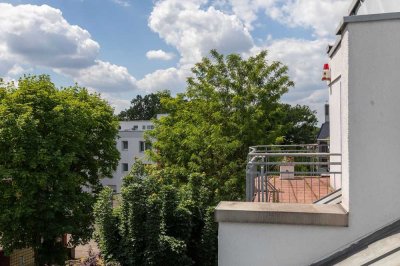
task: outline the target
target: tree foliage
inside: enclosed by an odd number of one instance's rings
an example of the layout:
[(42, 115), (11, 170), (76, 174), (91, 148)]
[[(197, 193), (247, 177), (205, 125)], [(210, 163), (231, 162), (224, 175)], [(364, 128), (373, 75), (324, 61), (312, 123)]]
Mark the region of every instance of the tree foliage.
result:
[[(153, 141), (153, 149), (150, 153), (151, 159), (158, 163), (144, 175), (142, 167), (136, 166), (130, 175), (124, 181), (120, 214), (120, 234), (122, 238), (122, 251), (134, 258), (127, 265), (189, 265), (217, 265), (217, 225), (214, 221), (214, 208), (220, 200), (240, 200), (244, 198), (245, 172), (245, 164), (249, 146), (273, 144), (308, 143), (314, 141), (316, 120), (314, 112), (305, 106), (291, 106), (280, 101), (281, 96), (294, 85), (287, 74), (288, 68), (279, 62), (269, 61), (265, 51), (246, 60), (235, 54), (224, 56), (212, 50), (210, 58), (205, 58), (193, 68), (193, 77), (188, 79), (188, 86), (185, 92), (174, 97), (161, 97), (160, 101), (163, 109), (168, 115), (155, 121), (155, 130), (149, 131), (148, 138)], [(128, 261), (128, 257), (118, 261)], [(178, 257), (184, 260), (177, 261)]]
[(155, 141), (154, 145), (153, 160), (159, 162), (162, 168), (170, 168), (183, 183), (187, 182), (190, 173), (204, 173), (207, 177), (208, 187), (212, 192), (213, 197), (211, 201), (215, 203), (221, 200), (238, 200), (244, 197), (244, 176), (245, 162), (249, 146), (270, 144), (303, 143), (313, 141), (316, 121), (315, 115), (308, 107), (302, 106), (293, 107), (280, 102), (280, 97), (294, 85), (287, 73), (287, 67), (278, 62), (268, 60), (266, 50), (246, 60), (235, 54), (224, 56), (215, 51), (211, 51), (211, 58), (205, 58), (192, 69), (194, 76), (188, 79), (188, 86), (186, 92), (178, 95), (174, 98), (162, 98), (161, 103), (169, 115), (155, 122), (157, 127), (150, 134)]
[(66, 249), (60, 241), (63, 234), (71, 234), (71, 244), (75, 245), (89, 240), (93, 230), (92, 224), (93, 220), (92, 208), (95, 198), (92, 193), (86, 192), (81, 188), (85, 187), (96, 192), (100, 187), (100, 177), (111, 176), (117, 165), (119, 154), (115, 146), (115, 142), (118, 131), (118, 123), (113, 114), (113, 109), (96, 94), (90, 94), (86, 89), (75, 86), (58, 90), (51, 81), (49, 76), (40, 76), (25, 76), (18, 81), (18, 85), (0, 83), (0, 204), (1, 208), (0, 221), (0, 243), (8, 253), (19, 248), (32, 247), (36, 257), (36, 263), (41, 265), (59, 263), (65, 259)]
[(159, 100), (163, 97), (170, 97), (170, 91), (161, 91), (156, 93), (152, 93), (144, 96), (138, 95), (131, 101), (131, 105), (127, 110), (121, 111), (118, 117), (122, 120), (128, 121), (131, 120), (149, 120), (156, 117), (157, 114), (165, 113)]
[(137, 162), (128, 176), (125, 177), (122, 189), (121, 205), (113, 211), (107, 206), (111, 206), (111, 190), (107, 188), (101, 193), (96, 205), (95, 211), (96, 223), (98, 227), (96, 234), (100, 249), (107, 262), (114, 261), (124, 265), (191, 265), (191, 261), (187, 254), (187, 240), (190, 234), (190, 213), (181, 203), (178, 189), (170, 185), (164, 184), (157, 178), (144, 172), (143, 164)]

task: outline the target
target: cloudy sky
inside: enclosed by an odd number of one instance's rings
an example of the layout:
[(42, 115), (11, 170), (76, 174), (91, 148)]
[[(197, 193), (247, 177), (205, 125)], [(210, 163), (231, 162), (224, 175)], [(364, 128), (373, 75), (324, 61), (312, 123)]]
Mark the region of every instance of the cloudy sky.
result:
[(326, 46), (335, 40), (334, 31), (342, 16), (346, 15), (351, 0), (54, 0), (50, 1), (38, 0), (26, 0), (0, 1), (0, 76), (7, 80), (16, 79), (24, 73), (49, 73), (57, 86), (68, 86), (75, 82), (101, 93), (115, 108), (117, 112), (129, 106), (129, 102), (135, 95), (148, 93), (163, 89), (169, 89), (174, 93), (184, 91), (186, 77), (190, 74), (190, 68), (213, 48), (223, 53), (239, 53), (246, 57), (263, 49), (268, 49), (270, 58), (274, 60), (280, 60), (289, 66), (291, 76), (297, 85), (283, 100), (289, 103), (307, 104), (319, 111), (318, 117), (322, 118), (322, 107), (328, 97), (326, 86), (320, 81), (322, 64), (327, 61), (326, 54)]

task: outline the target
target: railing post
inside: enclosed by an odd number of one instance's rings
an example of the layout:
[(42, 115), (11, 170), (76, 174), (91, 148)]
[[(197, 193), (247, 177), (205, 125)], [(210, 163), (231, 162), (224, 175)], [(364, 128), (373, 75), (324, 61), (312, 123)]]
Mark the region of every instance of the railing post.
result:
[(256, 166), (251, 163), (251, 161), (247, 164), (246, 175), (246, 201), (250, 201), (249, 202), (253, 201), (254, 191), (255, 182), (254, 178), (256, 175)]
[(250, 197), (251, 183), (250, 165), (251, 164), (247, 164), (246, 171), (246, 201), (251, 201)]

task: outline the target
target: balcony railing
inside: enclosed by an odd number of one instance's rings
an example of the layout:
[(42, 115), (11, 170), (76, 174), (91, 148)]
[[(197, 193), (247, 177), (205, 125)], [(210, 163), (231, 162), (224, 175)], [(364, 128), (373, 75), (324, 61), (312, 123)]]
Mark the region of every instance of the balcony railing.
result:
[(305, 145), (270, 145), (250, 147), (248, 158), (246, 173), (246, 201), (267, 202), (302, 203), (313, 203), (341, 188), (341, 153), (329, 153), (329, 145), (325, 144), (309, 144)]

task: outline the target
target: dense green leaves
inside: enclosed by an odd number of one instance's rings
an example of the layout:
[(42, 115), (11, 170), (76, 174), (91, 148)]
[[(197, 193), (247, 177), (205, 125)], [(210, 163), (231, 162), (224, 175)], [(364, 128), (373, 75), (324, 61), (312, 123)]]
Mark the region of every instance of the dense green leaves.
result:
[(160, 98), (162, 105), (168, 115), (154, 122), (157, 127), (148, 135), (154, 140), (152, 156), (164, 173), (168, 173), (174, 185), (181, 188), (183, 195), (182, 201), (191, 213), (191, 233), (188, 245), (188, 254), (197, 265), (217, 265), (217, 226), (213, 219), (213, 209), (220, 200), (242, 200), (244, 196), (246, 159), (249, 147), (255, 145), (301, 143), (314, 142), (316, 121), (315, 113), (305, 106), (291, 106), (280, 102), (280, 97), (294, 85), (287, 74), (288, 68), (279, 62), (268, 60), (266, 50), (246, 60), (235, 54), (224, 56), (211, 50), (211, 58), (205, 58), (193, 68), (193, 77), (189, 78), (186, 92), (173, 97)]
[(208, 188), (212, 191), (213, 197), (212, 202), (216, 203), (220, 200), (238, 200), (244, 197), (244, 177), (245, 161), (249, 146), (264, 144), (305, 143), (313, 140), (316, 121), (314, 113), (307, 107), (301, 106), (294, 107), (280, 102), (280, 97), (294, 85), (287, 75), (287, 67), (276, 61), (268, 62), (266, 50), (246, 60), (235, 54), (229, 55), (225, 57), (215, 51), (211, 51), (211, 58), (205, 58), (193, 68), (194, 77), (188, 79), (188, 86), (186, 92), (178, 95), (174, 98), (167, 97), (160, 99), (165, 110), (170, 115), (155, 121), (157, 127), (150, 134), (152, 138), (156, 140), (153, 144), (155, 151), (152, 155), (154, 160), (160, 163), (161, 167), (171, 169), (183, 183), (187, 182), (187, 177), (192, 173), (204, 173), (207, 178)]
[(144, 172), (143, 165), (139, 162), (134, 165), (132, 172), (124, 180), (120, 202), (120, 206), (113, 211), (109, 207), (111, 203), (111, 190), (107, 188), (101, 193), (95, 208), (96, 223), (98, 227), (96, 234), (101, 252), (107, 261), (116, 261), (123, 265), (191, 265), (191, 261), (187, 255), (187, 241), (190, 235), (190, 213), (181, 202), (178, 189), (170, 185), (166, 185), (153, 175)]
[(20, 79), (17, 88), (11, 84), (0, 83), (0, 202), (1, 209), (0, 220), (0, 244), (9, 252), (15, 249), (26, 247), (33, 247), (39, 264), (54, 263), (63, 259), (65, 249), (58, 240), (66, 233), (72, 236), (71, 244), (79, 244), (87, 241), (91, 238), (93, 217), (92, 210), (94, 195), (84, 191), (83, 186), (95, 192), (100, 188), (100, 177), (110, 176), (116, 167), (119, 155), (115, 145), (116, 136), (118, 132), (118, 123), (113, 114), (113, 109), (97, 95), (89, 94), (87, 90), (76, 86), (58, 90), (47, 76), (28, 76)]
[(138, 95), (131, 101), (131, 106), (127, 109), (123, 111), (118, 115), (121, 120), (149, 120), (157, 117), (155, 115), (165, 113), (160, 102), (160, 98), (165, 97), (170, 97), (170, 91), (160, 91), (162, 92), (152, 93), (144, 96)]

